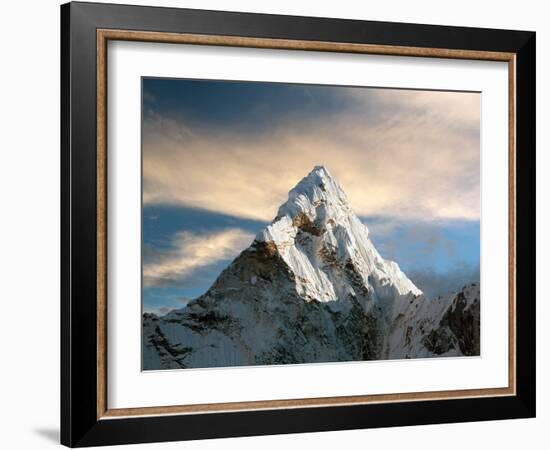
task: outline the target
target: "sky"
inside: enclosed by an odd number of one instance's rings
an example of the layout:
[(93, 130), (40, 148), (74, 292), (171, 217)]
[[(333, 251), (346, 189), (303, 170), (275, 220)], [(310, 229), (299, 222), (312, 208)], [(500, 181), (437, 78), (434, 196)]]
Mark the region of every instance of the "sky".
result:
[(143, 311), (163, 314), (206, 292), (218, 275), (238, 254), (252, 243), (254, 236), (274, 218), (279, 205), (285, 201), (289, 190), (316, 165), (325, 165), (345, 191), (353, 209), (370, 230), (373, 242), (383, 257), (396, 261), (413, 282), (430, 297), (445, 294), (479, 279), (480, 207), (480, 94), (474, 93), (226, 81), (143, 78), (143, 111), (142, 136), (143, 180)]

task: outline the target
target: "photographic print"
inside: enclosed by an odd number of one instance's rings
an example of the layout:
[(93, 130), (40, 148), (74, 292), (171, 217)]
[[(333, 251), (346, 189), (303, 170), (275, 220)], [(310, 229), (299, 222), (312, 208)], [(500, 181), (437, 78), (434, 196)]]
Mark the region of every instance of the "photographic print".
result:
[(153, 370), (480, 356), (480, 93), (237, 81), (142, 78), (142, 369)]

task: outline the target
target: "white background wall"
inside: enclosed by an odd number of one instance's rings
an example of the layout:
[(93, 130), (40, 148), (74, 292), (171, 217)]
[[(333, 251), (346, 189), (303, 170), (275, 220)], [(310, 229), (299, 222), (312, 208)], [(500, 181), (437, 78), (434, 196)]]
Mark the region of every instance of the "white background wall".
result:
[[(0, 447), (8, 449), (39, 449), (56, 445), (58, 441), (59, 404), (59, 73), (59, 0), (28, 0), (5, 2), (2, 6), (0, 92), (0, 293)], [(458, 2), (390, 0), (380, 2), (272, 0), (260, 2), (251, 0), (138, 1), (132, 3), (212, 9), (454, 25), (533, 30), (537, 32), (537, 185), (537, 238), (538, 378), (538, 419), (324, 433), (147, 445), (135, 448), (237, 449), (306, 448), (355, 448), (378, 447), (415, 449), (516, 448), (548, 448), (550, 420), (549, 358), (550, 328), (544, 322), (550, 311), (545, 283), (550, 267), (544, 254), (550, 251), (548, 231), (550, 226), (547, 196), (543, 193), (550, 192), (549, 159), (548, 105), (550, 89), (546, 81), (550, 78), (550, 15), (541, 0), (487, 2), (467, 0)]]

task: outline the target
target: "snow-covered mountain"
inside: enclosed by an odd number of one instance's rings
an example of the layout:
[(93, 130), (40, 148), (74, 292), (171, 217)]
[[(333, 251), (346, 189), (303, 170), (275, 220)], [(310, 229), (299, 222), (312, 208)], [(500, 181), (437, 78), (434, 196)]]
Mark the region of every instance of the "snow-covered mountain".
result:
[(382, 258), (371, 241), (368, 228), (359, 220), (349, 205), (345, 193), (325, 167), (317, 166), (289, 192), (288, 200), (280, 207), (276, 217), (222, 273), (206, 293), (183, 308), (159, 317), (152, 314), (143, 314), (143, 369), (215, 367), (245, 365), (302, 363), (467, 355), (479, 355), (479, 286), (474, 284), (453, 295), (430, 300), (409, 280), (396, 263)]

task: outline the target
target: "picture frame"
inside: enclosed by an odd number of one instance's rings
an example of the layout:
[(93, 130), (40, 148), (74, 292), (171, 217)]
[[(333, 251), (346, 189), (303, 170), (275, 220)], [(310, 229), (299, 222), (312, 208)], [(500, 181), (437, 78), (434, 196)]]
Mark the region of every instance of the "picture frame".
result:
[[(535, 372), (535, 32), (226, 12), (73, 2), (61, 6), (61, 444), (73, 447), (321, 431), (534, 417), (536, 409)], [(508, 219), (508, 345), (508, 387), (500, 388), (310, 398), (162, 406), (153, 405), (143, 408), (113, 409), (108, 406), (107, 365), (108, 318), (107, 297), (107, 170), (107, 138), (108, 134), (107, 107), (107, 44), (112, 41), (123, 41), (247, 48), (357, 54), (506, 62), (508, 66), (508, 156)]]

